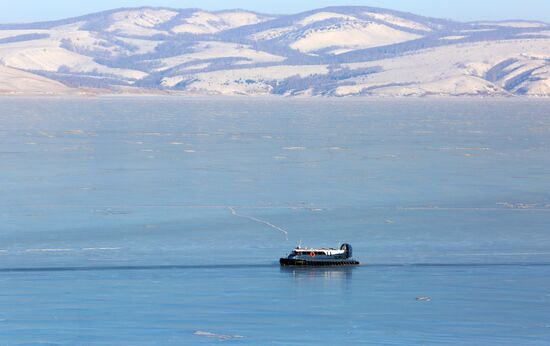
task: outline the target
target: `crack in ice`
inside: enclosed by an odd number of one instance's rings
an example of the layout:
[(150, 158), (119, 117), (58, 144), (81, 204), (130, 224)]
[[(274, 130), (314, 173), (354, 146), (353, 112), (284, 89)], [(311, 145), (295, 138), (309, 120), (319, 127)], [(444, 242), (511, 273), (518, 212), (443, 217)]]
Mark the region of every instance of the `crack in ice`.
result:
[(227, 206), (230, 211), (232, 215), (250, 220), (256, 222), (261, 223), (280, 232), (285, 235), (284, 236), (286, 241), (288, 241), (288, 232), (282, 228), (271, 223), (267, 221), (259, 219), (254, 217), (241, 214), (237, 213), (237, 212), (233, 207)]

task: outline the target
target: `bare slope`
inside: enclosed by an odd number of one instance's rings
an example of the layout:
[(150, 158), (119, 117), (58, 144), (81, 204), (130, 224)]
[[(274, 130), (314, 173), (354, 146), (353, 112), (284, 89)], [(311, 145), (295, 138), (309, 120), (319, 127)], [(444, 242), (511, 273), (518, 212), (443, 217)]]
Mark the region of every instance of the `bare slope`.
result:
[(7, 67), (0, 66), (0, 94), (26, 94), (49, 95), (56, 95), (71, 94), (76, 92), (76, 90), (69, 88), (61, 83), (47, 78), (23, 71)]

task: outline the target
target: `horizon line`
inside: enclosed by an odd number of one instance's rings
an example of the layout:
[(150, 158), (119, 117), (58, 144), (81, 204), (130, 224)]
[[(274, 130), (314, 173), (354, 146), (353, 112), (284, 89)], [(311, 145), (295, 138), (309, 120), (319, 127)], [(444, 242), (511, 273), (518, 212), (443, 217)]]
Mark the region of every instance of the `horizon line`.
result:
[(462, 23), (475, 23), (480, 22), (499, 23), (512, 21), (536, 23), (542, 23), (550, 26), (550, 22), (535, 19), (515, 18), (510, 18), (495, 20), (481, 20), (465, 21), (441, 17), (435, 17), (414, 12), (406, 11), (390, 8), (371, 6), (347, 5), (335, 5), (333, 6), (327, 6), (311, 8), (306, 10), (292, 13), (272, 13), (257, 11), (239, 7), (214, 10), (208, 10), (198, 7), (182, 7), (160, 6), (132, 6), (115, 7), (96, 11), (88, 12), (78, 15), (57, 18), (32, 21), (8, 22), (0, 22), (0, 31), (3, 26), (18, 25), (25, 25), (42, 24), (60, 22), (71, 20), (84, 19), (91, 16), (97, 15), (114, 13), (118, 11), (146, 9), (182, 11), (202, 11), (210, 13), (216, 13), (238, 11), (243, 11), (256, 14), (280, 17), (287, 16), (293, 16), (326, 9), (339, 8), (367, 8), (377, 10), (382, 10), (414, 15), (427, 18), (444, 20)]

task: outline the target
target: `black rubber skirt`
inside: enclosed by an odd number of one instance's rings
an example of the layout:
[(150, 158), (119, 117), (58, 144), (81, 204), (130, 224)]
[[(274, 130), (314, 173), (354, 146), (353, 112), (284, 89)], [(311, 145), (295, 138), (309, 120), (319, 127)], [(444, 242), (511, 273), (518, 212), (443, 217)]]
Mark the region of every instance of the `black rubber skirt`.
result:
[(280, 262), (280, 266), (350, 266), (359, 265), (360, 262), (353, 260), (340, 260), (332, 261), (312, 260), (307, 260), (282, 258), (281, 257)]

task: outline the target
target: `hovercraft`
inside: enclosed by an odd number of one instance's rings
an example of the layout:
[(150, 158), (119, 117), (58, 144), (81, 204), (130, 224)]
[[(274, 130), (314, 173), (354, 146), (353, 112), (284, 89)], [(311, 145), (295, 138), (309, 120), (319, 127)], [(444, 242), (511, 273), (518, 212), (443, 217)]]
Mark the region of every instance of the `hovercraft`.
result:
[(341, 266), (360, 265), (358, 261), (352, 259), (352, 247), (348, 244), (343, 244), (339, 249), (331, 248), (304, 248), (300, 246), (296, 247), (286, 258), (281, 258), (280, 261), (281, 266)]

